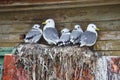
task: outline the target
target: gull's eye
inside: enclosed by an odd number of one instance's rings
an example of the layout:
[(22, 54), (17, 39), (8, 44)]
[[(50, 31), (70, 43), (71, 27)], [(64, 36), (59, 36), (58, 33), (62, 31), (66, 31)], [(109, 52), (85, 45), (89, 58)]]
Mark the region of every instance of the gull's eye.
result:
[(93, 25), (92, 28), (95, 28)]
[(64, 31), (60, 32), (63, 33), (64, 33)]

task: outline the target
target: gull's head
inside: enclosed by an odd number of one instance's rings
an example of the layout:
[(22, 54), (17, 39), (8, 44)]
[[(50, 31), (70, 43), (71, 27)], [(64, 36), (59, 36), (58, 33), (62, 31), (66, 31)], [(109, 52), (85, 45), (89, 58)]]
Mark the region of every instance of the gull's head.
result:
[(43, 25), (44, 23), (46, 27), (53, 27), (54, 28), (55, 27), (55, 23), (53, 19), (48, 19), (44, 22), (42, 22)]
[(97, 32), (95, 31), (100, 29), (98, 28), (97, 28), (95, 24), (89, 24), (87, 28), (87, 31)]
[(67, 29), (69, 28), (65, 28), (61, 30), (61, 33), (67, 33), (71, 30)]
[(74, 27), (74, 29), (79, 30), (82, 32), (83, 32), (83, 31), (80, 25), (76, 24)]
[(34, 24), (32, 28), (35, 29), (39, 29), (40, 27), (40, 25), (38, 24)]
[(80, 29), (81, 27), (81, 26), (77, 24), (73, 27), (76, 29)]

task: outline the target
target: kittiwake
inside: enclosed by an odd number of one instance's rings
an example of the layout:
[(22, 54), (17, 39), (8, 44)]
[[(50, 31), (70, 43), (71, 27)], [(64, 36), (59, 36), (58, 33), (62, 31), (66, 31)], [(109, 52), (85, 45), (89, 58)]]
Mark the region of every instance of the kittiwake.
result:
[(89, 24), (85, 32), (83, 32), (83, 34), (81, 36), (80, 43), (80, 47), (87, 46), (93, 46), (96, 42), (98, 35), (96, 30), (99, 30), (96, 26), (95, 24)]
[(83, 31), (80, 25), (76, 24), (74, 27), (74, 28), (71, 33), (70, 37), (70, 41), (72, 44), (76, 44), (79, 43), (81, 35), (83, 32)]
[(61, 35), (60, 39), (58, 43), (58, 46), (65, 46), (69, 44), (70, 44), (70, 30), (67, 28), (63, 28), (61, 31)]
[(57, 44), (59, 40), (59, 36), (57, 31), (55, 27), (55, 23), (53, 19), (47, 19), (46, 21), (41, 24), (45, 24), (44, 28), (43, 29), (43, 38), (49, 43), (47, 44), (53, 45), (51, 44), (57, 45)]
[(31, 30), (26, 34), (25, 39), (24, 38), (25, 43), (37, 43), (41, 37), (42, 35), (42, 30), (40, 29), (40, 25), (38, 24), (34, 24)]

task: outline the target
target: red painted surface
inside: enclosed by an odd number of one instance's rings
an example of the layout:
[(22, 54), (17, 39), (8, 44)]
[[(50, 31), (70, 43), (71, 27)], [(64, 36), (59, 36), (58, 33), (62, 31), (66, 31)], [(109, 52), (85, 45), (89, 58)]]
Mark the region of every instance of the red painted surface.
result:
[(108, 75), (109, 77), (108, 76), (109, 80), (120, 80), (120, 57), (112, 57), (110, 61), (108, 61)]
[[(5, 55), (4, 60), (3, 69), (2, 80), (28, 80), (29, 75), (28, 75), (26, 71), (19, 67), (20, 68), (16, 68), (15, 63), (16, 60), (14, 56), (12, 55)], [(111, 57), (108, 62), (108, 71), (107, 69), (108, 73), (108, 80), (120, 80), (120, 57)], [(74, 71), (74, 74), (72, 78), (74, 80), (94, 80), (94, 76), (89, 73), (91, 73), (90, 69), (83, 69), (82, 72), (82, 77), (80, 78), (78, 74), (79, 74), (81, 70), (80, 68), (76, 68)], [(57, 73), (57, 77), (58, 77), (60, 78), (65, 76), (66, 74), (65, 72), (64, 76), (61, 76), (59, 70), (61, 68), (57, 68), (56, 70), (58, 74)], [(32, 80), (31, 78), (30, 80)]]
[(15, 63), (15, 57), (12, 55), (5, 55), (4, 58), (3, 71), (2, 76), (2, 80), (27, 80), (28, 76), (27, 72), (21, 68), (16, 68)]

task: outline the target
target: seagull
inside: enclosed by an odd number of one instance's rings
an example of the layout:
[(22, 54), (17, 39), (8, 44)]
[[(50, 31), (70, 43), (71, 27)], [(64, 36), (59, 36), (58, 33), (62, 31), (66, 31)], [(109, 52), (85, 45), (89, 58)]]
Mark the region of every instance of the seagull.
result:
[(76, 24), (74, 27), (74, 28), (71, 33), (70, 37), (70, 41), (72, 44), (76, 44), (79, 43), (81, 35), (83, 32), (83, 30), (82, 30), (80, 25)]
[(53, 19), (47, 19), (46, 21), (41, 24), (45, 24), (44, 28), (43, 29), (43, 38), (47, 41), (49, 45), (54, 45), (52, 44), (56, 45), (57, 45), (57, 44), (59, 40), (59, 38), (58, 33), (55, 27), (55, 23)]
[(85, 32), (83, 32), (83, 34), (81, 36), (80, 43), (80, 47), (86, 46), (90, 46), (89, 47), (94, 45), (96, 42), (98, 35), (96, 30), (99, 30), (96, 26), (95, 24), (89, 24)]
[(42, 35), (42, 30), (40, 29), (40, 25), (38, 24), (34, 24), (32, 28), (26, 35), (24, 39), (24, 42), (27, 43), (37, 43), (41, 37)]
[(61, 31), (61, 36), (59, 42), (58, 41), (58, 46), (64, 46), (70, 44), (70, 30), (67, 28), (63, 28)]

